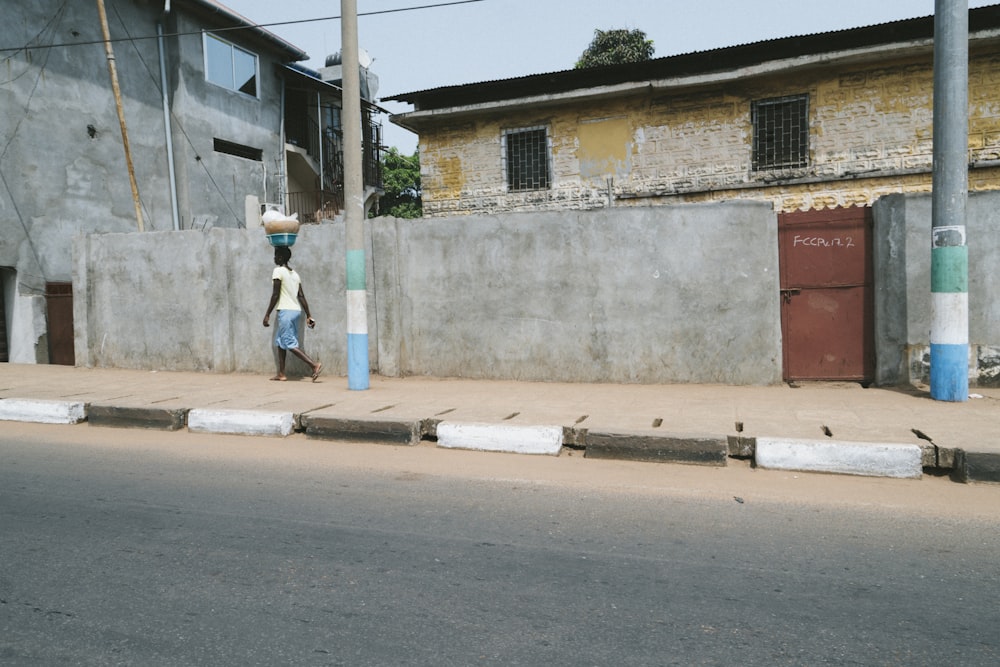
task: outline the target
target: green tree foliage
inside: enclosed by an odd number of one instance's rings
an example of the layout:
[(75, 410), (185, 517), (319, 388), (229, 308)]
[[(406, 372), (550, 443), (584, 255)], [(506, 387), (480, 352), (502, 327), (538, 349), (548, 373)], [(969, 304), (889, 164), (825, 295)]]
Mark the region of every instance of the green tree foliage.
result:
[(379, 199), (377, 215), (381, 216), (385, 215), (401, 218), (418, 218), (422, 216), (421, 190), (419, 156), (416, 150), (412, 156), (401, 155), (396, 147), (390, 147), (382, 156), (383, 180), (384, 195)]
[(653, 41), (646, 38), (646, 34), (642, 30), (612, 29), (605, 31), (597, 29), (592, 42), (583, 53), (575, 65), (576, 69), (618, 64), (639, 62), (651, 59), (654, 52), (654, 46)]

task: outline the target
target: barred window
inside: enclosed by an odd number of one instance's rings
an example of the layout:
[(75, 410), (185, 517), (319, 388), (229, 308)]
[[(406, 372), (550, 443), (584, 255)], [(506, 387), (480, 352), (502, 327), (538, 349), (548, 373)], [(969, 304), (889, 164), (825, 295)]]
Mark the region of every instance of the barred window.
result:
[(807, 166), (809, 157), (808, 94), (752, 101), (753, 144), (752, 149), (752, 169), (756, 171), (801, 167)]
[(549, 167), (549, 147), (546, 127), (533, 127), (505, 131), (502, 137), (503, 158), (505, 165), (508, 192), (548, 189), (550, 184)]

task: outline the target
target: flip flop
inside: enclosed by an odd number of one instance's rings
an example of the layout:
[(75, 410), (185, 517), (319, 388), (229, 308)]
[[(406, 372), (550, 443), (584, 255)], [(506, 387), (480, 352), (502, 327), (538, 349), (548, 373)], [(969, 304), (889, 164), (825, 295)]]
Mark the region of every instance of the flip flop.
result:
[(272, 381), (287, 381), (287, 378), (283, 378), (278, 376), (276, 376), (269, 379)]
[(318, 363), (316, 369), (312, 375), (312, 382), (316, 382), (316, 381), (319, 376), (321, 372), (323, 367), (322, 363)]

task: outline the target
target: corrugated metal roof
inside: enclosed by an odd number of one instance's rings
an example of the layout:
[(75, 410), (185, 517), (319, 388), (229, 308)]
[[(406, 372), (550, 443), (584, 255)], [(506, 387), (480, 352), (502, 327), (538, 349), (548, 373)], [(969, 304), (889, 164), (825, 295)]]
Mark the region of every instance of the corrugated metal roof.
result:
[[(716, 72), (791, 58), (932, 39), (934, 34), (934, 16), (926, 16), (855, 28), (780, 38), (653, 59), (642, 62), (582, 69), (575, 69), (422, 90), (381, 98), (385, 101), (395, 101), (414, 104), (419, 111), (513, 99), (538, 95), (563, 93), (569, 91)], [(1000, 27), (1000, 4), (970, 10), (969, 33)]]
[[(287, 74), (292, 82), (302, 86), (308, 90), (335, 91), (342, 94), (343, 90), (341, 85), (328, 81), (324, 81), (320, 73), (312, 69), (299, 64), (293, 63), (294, 64), (282, 65), (279, 69)], [(362, 106), (376, 110), (387, 115), (389, 111), (380, 107), (376, 104), (365, 99), (361, 99)]]

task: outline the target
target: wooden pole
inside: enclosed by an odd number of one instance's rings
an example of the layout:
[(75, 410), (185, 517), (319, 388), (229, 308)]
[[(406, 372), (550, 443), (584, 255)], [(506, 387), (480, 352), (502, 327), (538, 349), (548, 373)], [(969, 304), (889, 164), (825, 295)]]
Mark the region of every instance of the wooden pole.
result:
[(134, 204), (138, 231), (144, 231), (144, 226), (139, 195), (131, 154), (126, 123), (121, 98), (114, 55), (110, 39), (110, 35), (105, 8), (104, 0), (96, 0), (97, 4), (108, 65), (121, 131), (126, 162), (130, 181)]

